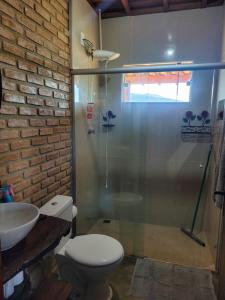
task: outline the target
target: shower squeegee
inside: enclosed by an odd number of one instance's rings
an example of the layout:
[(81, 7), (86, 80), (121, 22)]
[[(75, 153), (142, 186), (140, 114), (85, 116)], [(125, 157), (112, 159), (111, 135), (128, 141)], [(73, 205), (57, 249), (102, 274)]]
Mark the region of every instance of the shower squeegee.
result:
[(181, 231), (192, 239), (200, 245), (204, 247), (205, 247), (205, 243), (197, 237), (194, 233), (194, 229), (198, 213), (199, 209), (199, 207), (203, 191), (207, 173), (208, 168), (213, 147), (211, 143), (209, 150), (205, 167), (202, 179), (200, 188), (196, 205), (192, 222), (191, 229), (181, 228)]

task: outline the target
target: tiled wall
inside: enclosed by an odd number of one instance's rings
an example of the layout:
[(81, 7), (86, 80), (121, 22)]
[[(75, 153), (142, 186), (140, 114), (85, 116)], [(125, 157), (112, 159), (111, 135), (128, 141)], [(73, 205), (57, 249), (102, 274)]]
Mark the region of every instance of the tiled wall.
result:
[(35, 203), (39, 205), (51, 198), (56, 194), (70, 194), (71, 152), (71, 113), (70, 76), (69, 69), (70, 65), (69, 36), (69, 9), (67, 0), (0, 0), (0, 66), (3, 77), (4, 98), (0, 112), (0, 179), (2, 183), (13, 183), (17, 201), (23, 201)]

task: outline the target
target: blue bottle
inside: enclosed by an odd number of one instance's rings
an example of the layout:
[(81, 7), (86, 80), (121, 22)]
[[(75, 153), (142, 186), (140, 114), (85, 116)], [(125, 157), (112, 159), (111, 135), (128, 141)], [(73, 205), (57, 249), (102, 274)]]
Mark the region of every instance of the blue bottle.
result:
[(10, 193), (10, 191), (9, 186), (4, 186), (2, 187), (3, 197), (3, 203), (9, 203), (13, 202), (13, 199)]

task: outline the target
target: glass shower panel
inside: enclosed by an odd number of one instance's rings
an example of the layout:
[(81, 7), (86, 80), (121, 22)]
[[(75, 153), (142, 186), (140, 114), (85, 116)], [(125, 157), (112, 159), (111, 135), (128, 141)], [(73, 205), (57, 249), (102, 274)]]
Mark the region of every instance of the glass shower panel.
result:
[[(125, 249), (126, 254), (138, 256), (150, 256), (151, 246), (150, 240), (156, 230), (166, 237), (166, 228), (174, 228), (178, 231), (181, 226), (190, 227), (210, 144), (210, 125), (212, 101), (211, 97), (213, 77), (213, 71), (195, 71), (192, 75), (189, 102), (166, 101), (162, 99), (148, 102), (136, 102), (122, 101), (123, 89), (123, 74), (105, 75), (75, 76), (76, 94), (75, 108), (76, 112), (76, 136), (77, 200), (79, 213), (78, 224), (78, 233), (98, 233), (110, 235), (121, 241)], [(207, 193), (205, 188), (200, 207), (196, 227), (197, 232), (202, 230), (204, 211), (204, 204)], [(89, 102), (93, 103), (91, 113)]]

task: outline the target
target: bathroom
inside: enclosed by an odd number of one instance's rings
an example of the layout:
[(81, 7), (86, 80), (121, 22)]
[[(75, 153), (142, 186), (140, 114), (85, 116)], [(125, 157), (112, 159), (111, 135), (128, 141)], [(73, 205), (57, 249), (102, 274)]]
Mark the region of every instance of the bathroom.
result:
[[(60, 288), (59, 278), (73, 285), (72, 294), (67, 299), (166, 299), (159, 291), (162, 287), (157, 285), (149, 292), (150, 279), (143, 277), (144, 288), (138, 284), (138, 269), (150, 266), (181, 266), (186, 270), (200, 270), (207, 275), (212, 295), (204, 294), (207, 299), (225, 299), (225, 275), (223, 251), (224, 220), (221, 207), (214, 201), (215, 191), (222, 192), (218, 187), (218, 178), (221, 171), (223, 144), (224, 69), (225, 47), (225, 10), (224, 1), (159, 1), (118, 0), (114, 1), (68, 0), (0, 0), (0, 65), (2, 86), (0, 116), (0, 189), (5, 194), (5, 187), (12, 187), (15, 204), (32, 204), (39, 208), (38, 214), (53, 216), (42, 220), (50, 227), (43, 229), (48, 242), (68, 234), (67, 221), (73, 221), (69, 236), (77, 241), (78, 250), (70, 252), (72, 268), (60, 274), (64, 260), (62, 252), (48, 248), (49, 255), (44, 254), (27, 267), (23, 267), (22, 283), (15, 285), (15, 293), (5, 299), (23, 299), (16, 286), (25, 285), (30, 281), (31, 290), (36, 290), (40, 280), (44, 279), (45, 286), (54, 284), (45, 277), (54, 277), (56, 286)], [(108, 265), (114, 248), (117, 268), (107, 269), (109, 285), (98, 286), (101, 293), (109, 296), (95, 296), (92, 289), (88, 290), (86, 298), (82, 296), (85, 290), (73, 260), (82, 260), (80, 254), (90, 248), (95, 256), (92, 263), (104, 258), (103, 243), (108, 243)], [(62, 211), (63, 203), (70, 212), (63, 223), (57, 223), (58, 209)], [(191, 135), (184, 131), (192, 127), (199, 128), (201, 132)], [(8, 254), (2, 249), (3, 277)], [(36, 217), (34, 226), (27, 239), (40, 225)], [(202, 299), (195, 294), (190, 297), (186, 289), (186, 299)], [(6, 296), (6, 282), (4, 278), (4, 292)], [(98, 267), (96, 276), (102, 273)], [(46, 231), (52, 228), (52, 235)], [(178, 299), (185, 299), (182, 293)], [(5, 215), (0, 212), (0, 220)], [(81, 274), (91, 271), (81, 270)], [(170, 291), (161, 289), (168, 295)]]

